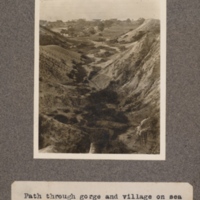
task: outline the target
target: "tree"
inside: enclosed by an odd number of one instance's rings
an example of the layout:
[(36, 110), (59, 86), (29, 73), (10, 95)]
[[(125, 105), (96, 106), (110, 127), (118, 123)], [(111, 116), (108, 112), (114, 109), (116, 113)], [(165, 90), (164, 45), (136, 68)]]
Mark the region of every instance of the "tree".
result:
[(99, 31), (103, 31), (104, 29), (104, 23), (102, 22), (101, 21), (98, 25), (98, 27)]
[(111, 27), (114, 22), (111, 20), (105, 20), (104, 24), (106, 28), (107, 27)]
[(69, 32), (65, 29), (63, 29), (59, 32), (62, 34), (67, 34)]
[(131, 23), (131, 20), (129, 18), (125, 21), (128, 23)]
[(69, 26), (68, 29), (68, 33), (70, 36), (74, 36), (75, 32), (75, 28), (73, 26)]
[(95, 34), (96, 33), (94, 28), (92, 27), (89, 28), (89, 33), (91, 34)]

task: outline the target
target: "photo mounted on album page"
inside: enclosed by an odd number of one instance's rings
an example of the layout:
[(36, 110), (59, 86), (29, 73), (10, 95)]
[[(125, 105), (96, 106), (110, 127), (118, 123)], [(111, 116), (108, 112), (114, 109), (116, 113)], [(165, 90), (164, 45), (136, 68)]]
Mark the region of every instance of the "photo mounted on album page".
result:
[(91, 159), (124, 160), (165, 160), (166, 146), (165, 122), (166, 108), (166, 1), (153, 0), (46, 0), (36, 0), (35, 9), (35, 57), (34, 90), (34, 158), (49, 159)]

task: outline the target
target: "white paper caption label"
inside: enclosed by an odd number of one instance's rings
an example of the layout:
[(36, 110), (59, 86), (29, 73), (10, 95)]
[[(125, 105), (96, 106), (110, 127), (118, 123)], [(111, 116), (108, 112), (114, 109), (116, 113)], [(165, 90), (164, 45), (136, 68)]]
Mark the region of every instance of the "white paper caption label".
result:
[(125, 200), (175, 200), (173, 199), (180, 200), (178, 199), (187, 200), (193, 200), (193, 189), (191, 185), (187, 183), (146, 183), (114, 182), (52, 182), (14, 182), (12, 185), (12, 200), (24, 200), (37, 199), (46, 200), (50, 199), (77, 200), (106, 200), (108, 199)]

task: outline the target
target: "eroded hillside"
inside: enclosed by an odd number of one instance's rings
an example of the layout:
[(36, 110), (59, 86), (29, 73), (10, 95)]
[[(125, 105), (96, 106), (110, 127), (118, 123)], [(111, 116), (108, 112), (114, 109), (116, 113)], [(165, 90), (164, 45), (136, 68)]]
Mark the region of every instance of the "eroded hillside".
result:
[(160, 21), (151, 19), (153, 20), (139, 20), (131, 24), (126, 22), (122, 26), (126, 26), (130, 29), (123, 32), (121, 30), (112, 37), (108, 33), (113, 29), (114, 25), (89, 36), (69, 37), (58, 33), (46, 27), (40, 27), (40, 86), (39, 146), (41, 152), (82, 153), (119, 153), (156, 154), (160, 152), (160, 27)]

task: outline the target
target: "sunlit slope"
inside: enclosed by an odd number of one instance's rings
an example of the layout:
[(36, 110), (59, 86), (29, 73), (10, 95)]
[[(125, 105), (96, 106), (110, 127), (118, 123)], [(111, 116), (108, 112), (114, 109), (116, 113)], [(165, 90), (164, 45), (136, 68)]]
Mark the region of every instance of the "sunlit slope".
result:
[[(99, 74), (94, 77), (93, 80), (99, 88), (103, 89), (107, 88), (107, 89), (116, 91), (120, 100), (119, 103), (120, 110), (124, 111), (130, 119), (133, 128), (127, 134), (131, 135), (142, 134), (137, 132), (137, 128), (146, 129), (148, 128), (148, 132), (153, 134), (148, 137), (150, 145), (147, 145), (143, 147), (136, 142), (134, 137), (134, 142), (125, 137), (121, 137), (126, 144), (130, 143), (134, 148), (138, 148), (142, 152), (151, 151), (153, 146), (153, 152), (159, 152), (159, 132), (160, 100), (160, 45), (159, 22), (158, 20), (148, 20), (135, 30), (130, 32), (125, 35), (120, 37), (119, 42), (127, 44), (127, 49), (117, 55), (115, 60), (110, 64), (99, 72)], [(143, 120), (148, 121), (148, 126), (142, 123)]]

